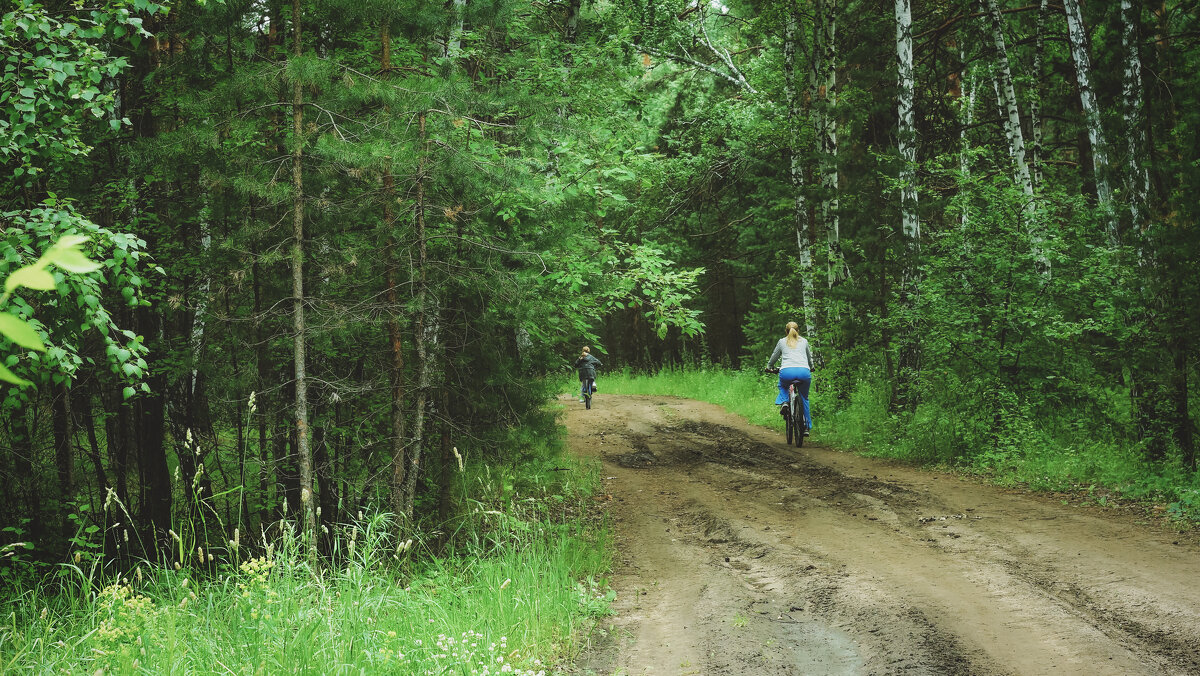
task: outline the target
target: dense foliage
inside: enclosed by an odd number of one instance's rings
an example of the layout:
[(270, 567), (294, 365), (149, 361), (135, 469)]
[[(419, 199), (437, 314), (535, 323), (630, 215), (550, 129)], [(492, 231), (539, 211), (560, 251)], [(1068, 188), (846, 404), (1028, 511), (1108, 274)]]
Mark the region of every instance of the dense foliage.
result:
[(789, 318), (800, 321), (818, 353), (817, 386), (826, 410), (855, 411), (877, 440), (908, 445), (924, 460), (992, 462), (1027, 453), (1118, 453), (1178, 490), (1194, 481), (1200, 238), (1196, 226), (1200, 27), (1195, 0), (1156, 3), (826, 0), (584, 2), (183, 0), (166, 7), (144, 0), (106, 0), (94, 6), (21, 0), (0, 19), (0, 214), (5, 230), (4, 275), (32, 262), (63, 236), (86, 235), (100, 272), (55, 276), (54, 290), (15, 294), (4, 309), (37, 327), (45, 352), (5, 344), (6, 366), (33, 385), (6, 389), (0, 413), (0, 518), (20, 557), (54, 561), (71, 548), (104, 563), (178, 558), (171, 533), (226, 556), (231, 532), (262, 532), (292, 514), (314, 550), (332, 552), (338, 527), (363, 508), (402, 514), (396, 532), (441, 532), (439, 546), (462, 546), (450, 524), (470, 492), (453, 479), (461, 463), (507, 467), (531, 461), (556, 431), (544, 404), (580, 344), (591, 343), (607, 365), (759, 364)]

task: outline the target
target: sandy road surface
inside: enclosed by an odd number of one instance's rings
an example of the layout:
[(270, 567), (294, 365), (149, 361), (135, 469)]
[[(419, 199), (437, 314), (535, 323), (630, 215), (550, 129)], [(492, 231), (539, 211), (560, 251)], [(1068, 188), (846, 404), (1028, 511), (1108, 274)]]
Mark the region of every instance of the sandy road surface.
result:
[(577, 454), (602, 458), (619, 551), (614, 578), (616, 616), (603, 619), (574, 669), (579, 674), (732, 674), (1200, 674), (1200, 544), (1155, 525), (1139, 525), (1131, 518), (821, 448), (789, 449), (779, 433), (752, 426), (712, 405), (672, 398), (600, 396), (590, 412), (566, 399), (569, 443)]

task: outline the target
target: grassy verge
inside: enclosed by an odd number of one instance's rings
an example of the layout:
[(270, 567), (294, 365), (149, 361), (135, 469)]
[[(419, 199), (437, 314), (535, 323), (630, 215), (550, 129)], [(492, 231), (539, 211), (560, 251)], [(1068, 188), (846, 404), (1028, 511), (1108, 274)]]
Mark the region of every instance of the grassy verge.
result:
[[(302, 552), (291, 524), (283, 522), (270, 540), (238, 543), (219, 553), (190, 552), (170, 566), (144, 564), (117, 579), (101, 581), (94, 568), (70, 563), (36, 589), (9, 592), (0, 633), (0, 672), (273, 674), (277, 673), (544, 674), (549, 663), (569, 657), (577, 628), (608, 610), (600, 576), (609, 568), (607, 527), (594, 521), (586, 507), (596, 482), (595, 467), (555, 473), (524, 469), (525, 477), (497, 476), (488, 470), (462, 479), (476, 494), (457, 526), (456, 540), (464, 544), (455, 556), (440, 557), (424, 550), (420, 539), (398, 541), (389, 515), (367, 515), (333, 530), (331, 553), (312, 563)], [(513, 486), (535, 486), (531, 496), (517, 493)]]
[[(1155, 504), (1157, 510), (1180, 522), (1200, 522), (1200, 473), (1189, 472), (1172, 463), (1147, 464), (1136, 450), (1075, 421), (1037, 421), (1017, 414), (1001, 421), (1003, 428), (998, 438), (992, 426), (980, 424), (979, 413), (943, 405), (925, 405), (903, 418), (888, 410), (889, 391), (884, 383), (861, 382), (850, 398), (834, 407), (816, 382), (811, 396), (814, 424), (813, 441), (849, 449), (872, 457), (884, 457), (976, 474), (1003, 485), (1022, 485), (1034, 490), (1071, 492), (1094, 504), (1109, 506), (1124, 500)], [(717, 404), (755, 424), (782, 430), (783, 424), (772, 404), (775, 378), (755, 371), (733, 371), (716, 369), (667, 369), (652, 375), (638, 375), (625, 371), (601, 379), (602, 393), (680, 396)]]

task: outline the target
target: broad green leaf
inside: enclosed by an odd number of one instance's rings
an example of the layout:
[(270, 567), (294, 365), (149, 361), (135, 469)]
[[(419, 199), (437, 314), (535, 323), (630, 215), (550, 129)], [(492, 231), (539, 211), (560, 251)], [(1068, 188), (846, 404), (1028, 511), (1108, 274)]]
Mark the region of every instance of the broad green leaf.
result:
[(39, 334), (28, 322), (12, 314), (0, 312), (0, 333), (19, 346), (40, 351), (45, 351), (45, 346)]
[(0, 364), (0, 381), (8, 382), (20, 386), (26, 386), (31, 384), (31, 382), (21, 378), (16, 375), (6, 367)]
[(76, 246), (55, 246), (44, 256), (48, 261), (67, 271), (82, 274), (89, 273), (101, 269), (101, 265), (89, 259)]
[(57, 241), (55, 243), (52, 249), (60, 248), (75, 247), (86, 243), (90, 240), (87, 236), (79, 234), (69, 234), (62, 237)]
[(19, 268), (9, 276), (5, 283), (5, 292), (11, 292), (21, 286), (39, 290), (55, 290), (55, 282), (53, 276), (39, 264)]
[(132, 386), (128, 386), (123, 389), (123, 398), (128, 399), (135, 395), (135, 390)]

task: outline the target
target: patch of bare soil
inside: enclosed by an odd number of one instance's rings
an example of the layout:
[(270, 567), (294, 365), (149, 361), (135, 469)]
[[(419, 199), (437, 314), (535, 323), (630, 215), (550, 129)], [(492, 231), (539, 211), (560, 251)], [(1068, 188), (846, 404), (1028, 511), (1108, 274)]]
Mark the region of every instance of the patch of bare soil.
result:
[(781, 434), (752, 426), (712, 405), (672, 398), (603, 396), (588, 410), (568, 403), (569, 444), (578, 455), (601, 458), (618, 547), (615, 616), (602, 619), (572, 670), (575, 674), (743, 675), (795, 674), (1200, 674), (1200, 547), (1195, 540), (1131, 518), (1062, 504), (1048, 499), (818, 447), (797, 449), (785, 445)]

